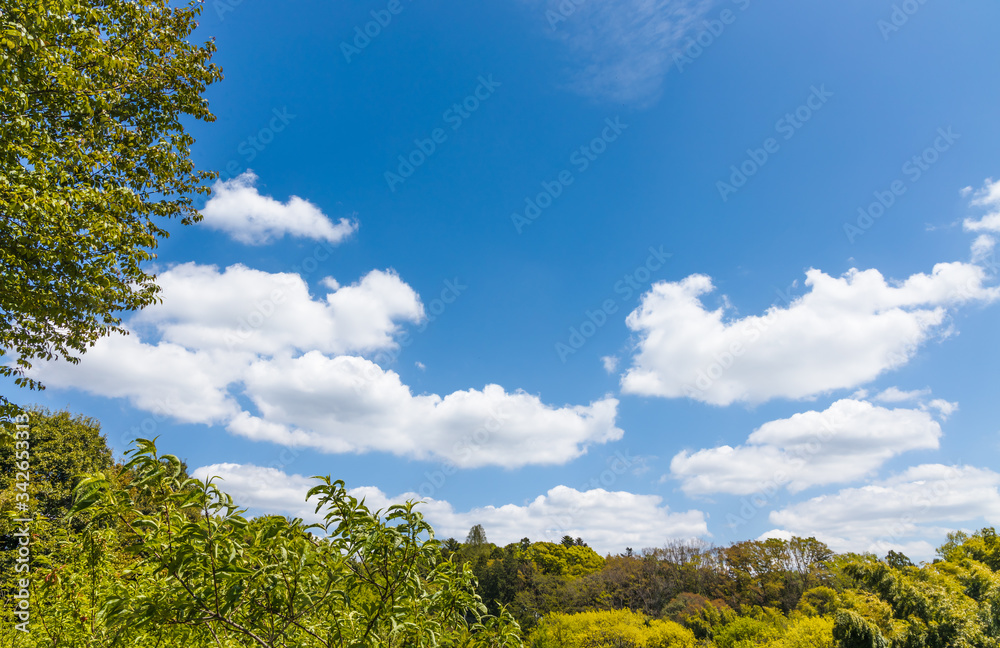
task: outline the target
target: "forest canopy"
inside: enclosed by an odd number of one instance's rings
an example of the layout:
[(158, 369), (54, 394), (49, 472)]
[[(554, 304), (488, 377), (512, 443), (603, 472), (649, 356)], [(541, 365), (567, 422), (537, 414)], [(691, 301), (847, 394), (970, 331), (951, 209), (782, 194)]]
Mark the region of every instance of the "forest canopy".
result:
[[(488, 530), (477, 524), (463, 541), (437, 539), (414, 501), (374, 512), (347, 492), (344, 482), (319, 477), (309, 495), (320, 520), (314, 524), (278, 516), (249, 517), (214, 480), (193, 480), (181, 458), (160, 453), (153, 441), (139, 440), (118, 463), (113, 461), (97, 421), (66, 413), (32, 410), (30, 496), (39, 514), (31, 532), (32, 564), (28, 573), (15, 573), (18, 540), (16, 466), (7, 460), (0, 475), (0, 561), (3, 565), (1, 646), (50, 646), (531, 646), (535, 648), (655, 647), (886, 648), (997, 648), (1000, 634), (1000, 541), (992, 527), (971, 534), (952, 532), (933, 563), (916, 566), (905, 555), (837, 554), (815, 538), (748, 540), (717, 548), (695, 540), (601, 557), (581, 539), (567, 536), (559, 543), (522, 540), (501, 547), (488, 541)], [(20, 631), (18, 612), (25, 579), (30, 580), (30, 633)], [(6, 426), (1, 456), (14, 457), (16, 426)]]

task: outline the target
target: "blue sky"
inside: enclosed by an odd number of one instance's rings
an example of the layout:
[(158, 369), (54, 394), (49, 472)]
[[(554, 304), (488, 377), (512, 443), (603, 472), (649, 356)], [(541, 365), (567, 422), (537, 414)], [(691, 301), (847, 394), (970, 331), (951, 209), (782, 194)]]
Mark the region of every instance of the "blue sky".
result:
[(838, 550), (901, 550), (927, 560), (947, 530), (1000, 523), (1000, 402), (996, 398), (998, 281), (994, 243), (1000, 229), (1000, 87), (993, 78), (1000, 52), (995, 33), (1000, 7), (987, 0), (811, 3), (542, 0), (484, 4), (417, 1), (259, 3), (208, 1), (196, 37), (215, 38), (225, 79), (207, 93), (217, 122), (191, 124), (196, 164), (223, 174), (198, 226), (171, 225), (156, 262), (165, 302), (129, 319), (130, 337), (104, 340), (77, 365), (43, 365), (36, 374), (50, 386), (36, 401), (96, 416), (119, 454), (137, 436), (159, 435), (161, 450), (180, 455), (200, 477), (215, 473), (251, 510), (303, 514), (308, 475), (332, 473), (377, 505), (419, 495), (440, 535), (460, 537), (480, 522), (494, 543), (579, 536), (603, 553), (660, 545), (672, 538), (699, 537), (719, 545), (764, 534), (817, 536)]

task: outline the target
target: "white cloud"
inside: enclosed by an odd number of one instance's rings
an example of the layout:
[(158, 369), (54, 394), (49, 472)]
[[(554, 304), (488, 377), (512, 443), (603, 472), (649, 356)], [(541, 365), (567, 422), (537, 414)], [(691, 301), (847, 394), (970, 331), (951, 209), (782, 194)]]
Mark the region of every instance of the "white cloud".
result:
[(126, 336), (114, 335), (101, 339), (85, 354), (78, 365), (61, 362), (40, 363), (30, 372), (51, 387), (76, 388), (94, 395), (127, 398), (137, 408), (175, 418), (186, 423), (213, 423), (226, 421), (239, 411), (239, 407), (226, 390), (227, 385), (238, 378), (249, 365), (250, 356), (216, 351), (190, 351), (181, 346), (165, 342), (155, 346), (142, 343), (136, 334)]
[(256, 439), (264, 439), (287, 445), (308, 446), (331, 452), (381, 451), (414, 458), (444, 460), (464, 468), (492, 465), (511, 467), (532, 464), (562, 464), (585, 453), (588, 445), (616, 440), (624, 434), (615, 424), (618, 401), (609, 397), (586, 406), (549, 407), (536, 396), (521, 392), (508, 393), (498, 385), (487, 385), (481, 390), (458, 391), (442, 397), (436, 394), (413, 395), (395, 372), (385, 370), (369, 360), (350, 356), (328, 357), (316, 351), (297, 358), (280, 358), (257, 361), (244, 376), (245, 392), (261, 413), (261, 419), (244, 413), (230, 424), (230, 431)]
[(1000, 182), (987, 179), (981, 189), (974, 194), (971, 204), (978, 207), (987, 207), (987, 213), (978, 220), (969, 218), (964, 220), (963, 226), (966, 231), (981, 232), (972, 245), (972, 258), (973, 262), (988, 266), (996, 273), (996, 263), (993, 257), (997, 243), (996, 235), (1000, 233)]
[(921, 404), (921, 409), (925, 410), (932, 409), (937, 410), (939, 416), (945, 421), (952, 413), (958, 409), (958, 403), (954, 402), (950, 402), (943, 399), (933, 399), (925, 404)]
[(213, 187), (213, 195), (202, 210), (204, 224), (211, 228), (225, 232), (241, 243), (255, 245), (268, 243), (287, 234), (291, 236), (326, 241), (332, 244), (337, 244), (357, 230), (358, 222), (345, 218), (334, 224), (316, 205), (296, 196), (291, 196), (286, 203), (282, 203), (269, 196), (261, 196), (256, 187), (257, 176), (249, 170), (234, 178), (224, 181), (216, 181)]
[(619, 362), (619, 358), (615, 356), (602, 356), (601, 359), (604, 368), (610, 375), (617, 371), (618, 366)]
[(764, 424), (750, 435), (746, 444), (735, 447), (725, 446), (690, 453), (683, 451), (671, 460), (671, 476), (682, 481), (682, 490), (689, 494), (698, 495), (718, 492), (744, 495), (760, 491), (768, 492), (782, 485), (793, 493), (817, 485), (851, 482), (870, 474), (890, 458), (906, 451), (938, 448), (941, 426), (924, 411), (908, 409), (887, 409), (862, 401), (845, 399), (835, 402), (824, 412), (810, 411)]
[[(184, 264), (159, 275), (164, 303), (149, 307), (129, 323), (138, 334), (100, 339), (76, 367), (61, 363), (40, 363), (31, 374), (55, 386), (74, 387), (102, 396), (127, 398), (137, 407), (191, 423), (224, 424), (233, 433), (255, 439), (337, 453), (380, 451), (417, 459), (445, 460), (462, 467), (562, 464), (586, 452), (590, 445), (621, 439), (623, 431), (615, 426), (618, 401), (608, 397), (585, 406), (550, 406), (537, 396), (492, 385), (444, 395), (412, 393), (396, 373), (354, 353), (396, 349), (400, 323), (423, 321), (425, 311), (416, 292), (391, 271), (372, 271), (356, 283), (345, 286), (331, 279), (322, 283), (330, 292), (314, 300), (300, 275), (263, 272), (236, 265), (222, 272), (211, 266)], [(253, 402), (257, 411), (244, 411), (239, 402)]]
[(773, 306), (763, 315), (726, 319), (726, 308), (708, 311), (700, 299), (715, 290), (710, 277), (696, 274), (678, 282), (658, 282), (643, 297), (640, 306), (627, 317), (627, 325), (640, 336), (633, 365), (622, 378), (623, 392), (672, 398), (687, 397), (719, 406), (740, 402), (758, 403), (775, 398), (803, 399), (838, 389), (854, 388), (907, 363), (923, 343), (936, 334), (948, 334), (944, 325), (949, 309), (968, 302), (988, 302), (1000, 297), (1000, 289), (986, 286), (986, 272), (977, 265), (957, 262), (936, 264), (931, 274), (916, 274), (901, 282), (887, 280), (876, 270), (852, 270), (838, 279), (813, 268), (806, 273), (808, 292), (785, 307)]
[(948, 466), (937, 464), (927, 464), (913, 467), (894, 477), (859, 488), (844, 489), (835, 494), (817, 497), (769, 514), (771, 522), (798, 536), (814, 536), (830, 545), (835, 551), (874, 551), (881, 554), (891, 549), (902, 549), (912, 558), (929, 558), (932, 549), (925, 539), (938, 536), (943, 542), (945, 530), (961, 525), (974, 528), (983, 521), (992, 525), (1000, 523), (1000, 475), (990, 470), (966, 466)]
[(886, 389), (874, 396), (873, 401), (887, 403), (916, 402), (922, 411), (928, 411), (935, 410), (942, 420), (946, 420), (952, 413), (958, 409), (958, 403), (948, 401), (941, 398), (925, 400), (932, 393), (929, 388), (918, 390), (904, 391), (894, 386)]
[[(672, 64), (674, 55), (680, 51), (688, 36), (710, 8), (711, 2), (704, 0), (632, 0), (567, 2), (563, 0), (528, 0), (529, 5), (543, 15), (552, 36), (564, 44), (576, 61), (572, 88), (583, 95), (617, 102), (644, 103), (656, 98), (660, 91), (663, 79)], [(563, 17), (568, 5), (573, 11), (565, 20), (558, 20)]]
[[(461, 541), (473, 525), (482, 523), (491, 542), (501, 545), (517, 541), (526, 536), (533, 540), (557, 541), (565, 535), (582, 538), (599, 553), (620, 553), (628, 546), (635, 548), (663, 545), (670, 538), (687, 539), (708, 534), (705, 516), (701, 511), (671, 512), (659, 496), (607, 491), (602, 489), (582, 491), (559, 485), (526, 504), (478, 507), (467, 511), (457, 511), (446, 501), (421, 497), (413, 492), (391, 497), (375, 487), (354, 488), (348, 492), (356, 498), (364, 498), (370, 509), (379, 509), (411, 499), (425, 501), (418, 508), (433, 526), (438, 538), (455, 537)], [(288, 475), (277, 469), (235, 464), (217, 464), (198, 468), (192, 474), (201, 480), (215, 474), (224, 478), (219, 487), (234, 497), (236, 503), (262, 512), (284, 514), (315, 520), (314, 507), (305, 504), (305, 493), (316, 482), (299, 475)]]
[(996, 247), (997, 242), (995, 238), (986, 234), (982, 234), (976, 238), (971, 247), (973, 263), (982, 263), (990, 257)]
[(904, 391), (894, 386), (888, 388), (877, 394), (873, 399), (879, 402), (894, 403), (913, 401), (921, 399), (931, 393), (931, 390), (926, 388), (921, 390)]
[(971, 205), (988, 208), (988, 213), (978, 220), (968, 219), (964, 220), (964, 227), (967, 231), (1000, 233), (1000, 182), (987, 179), (983, 187), (974, 195)]
[(299, 275), (290, 273), (268, 273), (238, 265), (231, 266), (220, 272), (217, 267), (186, 263), (158, 275), (163, 303), (148, 307), (134, 318), (135, 323), (153, 325), (165, 340), (193, 349), (227, 349), (270, 355), (293, 350), (318, 350), (331, 353), (362, 352), (393, 348), (400, 322), (419, 323), (424, 317), (424, 309), (416, 292), (392, 271), (371, 271), (356, 283), (344, 287), (332, 279), (323, 283), (330, 291), (321, 299), (313, 299), (306, 283)]

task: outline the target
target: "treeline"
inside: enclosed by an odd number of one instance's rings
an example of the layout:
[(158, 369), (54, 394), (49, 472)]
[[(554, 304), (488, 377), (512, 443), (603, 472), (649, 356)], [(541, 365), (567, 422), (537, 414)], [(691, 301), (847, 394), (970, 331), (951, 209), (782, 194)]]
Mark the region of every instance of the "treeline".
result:
[(958, 647), (995, 648), (1000, 645), (1000, 543), (992, 527), (971, 535), (952, 533), (932, 564), (917, 567), (903, 554), (892, 551), (882, 559), (870, 554), (836, 554), (814, 537), (737, 542), (725, 548), (677, 541), (664, 547), (603, 557), (567, 535), (560, 543), (522, 541), (501, 547), (484, 542), (485, 530), (474, 527), (465, 543), (445, 542), (453, 560), (470, 565), (479, 582), (477, 590), (490, 611), (509, 610), (520, 625), (527, 645), (537, 648), (554, 648), (696, 646), (794, 648), (935, 648)]
[(551, 612), (576, 612), (595, 609), (629, 609), (656, 618), (672, 615), (693, 605), (692, 601), (712, 601), (736, 610), (750, 606), (773, 607), (785, 613), (795, 609), (806, 590), (831, 583), (832, 550), (814, 538), (775, 539), (739, 542), (727, 547), (713, 547), (697, 542), (673, 542), (661, 548), (646, 549), (635, 555), (630, 549), (624, 555), (601, 557), (580, 540), (566, 537), (559, 543), (522, 541), (501, 547), (472, 539), (485, 537), (485, 531), (475, 526), (464, 545), (452, 539), (445, 543), (446, 553), (471, 566), (479, 584), (478, 591), (492, 612), (506, 606), (524, 628), (530, 628), (539, 617)]
[[(249, 519), (219, 487), (189, 478), (184, 463), (172, 455), (160, 455), (152, 442), (139, 441), (121, 464), (113, 461), (95, 420), (35, 410), (28, 434), (18, 438), (9, 425), (0, 439), (0, 648), (54, 646), (314, 647), (530, 646), (534, 648), (1000, 648), (1000, 543), (993, 529), (951, 534), (933, 563), (916, 566), (904, 555), (836, 554), (815, 538), (769, 539), (715, 547), (696, 542), (676, 542), (660, 547), (601, 557), (580, 538), (564, 537), (560, 543), (521, 541), (503, 546), (490, 543), (482, 526), (473, 527), (464, 541), (437, 540), (415, 506), (408, 503), (377, 513), (350, 496), (342, 482), (321, 479), (309, 494), (324, 522), (313, 526), (275, 515)], [(28, 469), (32, 521), (29, 530), (30, 573), (17, 570), (25, 550), (21, 479), (15, 474)], [(20, 464), (23, 448), (30, 448), (30, 466)]]

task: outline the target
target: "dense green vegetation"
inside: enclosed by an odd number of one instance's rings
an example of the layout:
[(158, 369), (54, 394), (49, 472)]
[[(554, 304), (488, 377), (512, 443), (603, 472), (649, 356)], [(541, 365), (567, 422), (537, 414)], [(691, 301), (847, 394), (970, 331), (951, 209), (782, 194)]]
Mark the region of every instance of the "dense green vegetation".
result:
[(815, 539), (744, 541), (723, 548), (688, 542), (603, 558), (578, 538), (564, 537), (560, 543), (521, 541), (501, 547), (488, 542), (486, 530), (476, 525), (464, 541), (437, 541), (413, 502), (374, 512), (348, 494), (343, 483), (320, 478), (309, 496), (324, 519), (318, 526), (276, 516), (246, 519), (231, 498), (213, 484), (191, 479), (179, 458), (159, 454), (151, 441), (139, 441), (122, 463), (114, 463), (95, 420), (35, 410), (30, 431), (30, 501), (37, 520), (31, 525), (30, 634), (19, 631), (16, 613), (26, 574), (13, 570), (19, 546), (14, 427), (8, 426), (0, 444), (0, 563), (3, 567), (1, 646), (239, 646), (531, 646), (535, 648), (769, 647), (774, 648), (994, 648), (1000, 645), (1000, 543), (993, 529), (951, 534), (933, 563), (915, 567), (904, 555), (837, 555)]
[[(202, 2), (174, 3), (166, 0), (90, 1), (69, 0), (0, 0), (0, 359), (0, 376), (14, 376), (18, 384), (36, 389), (42, 386), (25, 372), (38, 360), (65, 359), (73, 362), (100, 337), (121, 329), (121, 313), (143, 308), (157, 300), (155, 277), (143, 266), (166, 233), (164, 219), (179, 217), (185, 224), (201, 219), (190, 196), (209, 191), (202, 183), (216, 174), (196, 171), (189, 155), (193, 140), (181, 122), (187, 118), (214, 121), (203, 95), (208, 86), (221, 78), (221, 70), (211, 62), (215, 44), (195, 45), (187, 41), (203, 8)], [(14, 415), (18, 409), (0, 394), (0, 415)]]
[[(246, 519), (230, 498), (213, 484), (189, 478), (182, 462), (172, 455), (159, 455), (152, 441), (138, 441), (123, 464), (113, 465), (94, 421), (34, 410), (30, 432), (30, 509), (39, 519), (30, 525), (31, 572), (3, 571), (3, 619), (0, 646), (268, 646), (520, 646), (516, 625), (507, 614), (485, 615), (470, 566), (442, 558), (440, 544), (412, 502), (375, 513), (347, 493), (342, 482), (320, 479), (309, 494), (323, 520), (318, 526), (276, 516)], [(0, 482), (4, 565), (11, 565), (20, 546), (16, 481), (8, 460)], [(17, 441), (8, 432), (0, 456), (12, 457)], [(18, 611), (27, 608), (29, 624), (19, 629)], [(72, 487), (73, 501), (60, 496)], [(84, 477), (75, 476), (78, 470), (92, 471)], [(65, 454), (66, 446), (80, 451)]]

